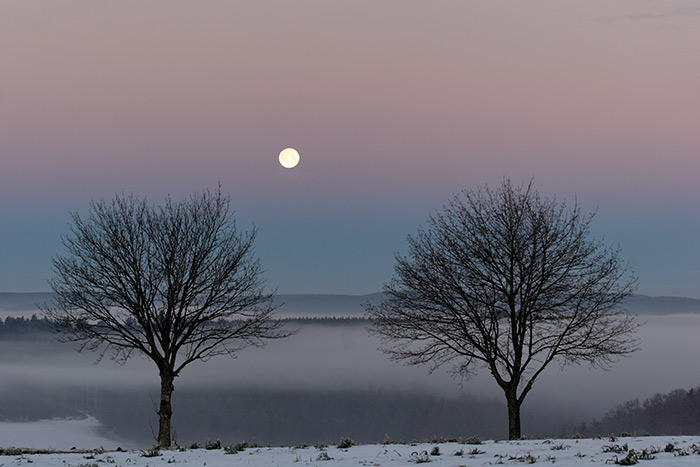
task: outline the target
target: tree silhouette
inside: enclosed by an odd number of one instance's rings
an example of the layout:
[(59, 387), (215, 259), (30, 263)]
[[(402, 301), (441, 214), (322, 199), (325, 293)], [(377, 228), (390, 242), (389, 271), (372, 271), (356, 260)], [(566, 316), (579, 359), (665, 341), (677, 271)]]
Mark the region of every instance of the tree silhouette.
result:
[(631, 317), (617, 307), (634, 290), (635, 280), (618, 257), (619, 249), (606, 248), (600, 241), (589, 240), (589, 228), (593, 215), (582, 215), (577, 203), (570, 209), (555, 200), (541, 198), (531, 185), (514, 187), (508, 179), (496, 190), (485, 187), (455, 195), (442, 211), (429, 218), (427, 229), (419, 229), (417, 236), (408, 236), (409, 258), (397, 255), (393, 280), (384, 286), (386, 297), (380, 304), (365, 306), (373, 323), (371, 331), (382, 338), (383, 350), (394, 359), (413, 364), (429, 364), (432, 370), (449, 362), (454, 374), (467, 377), (480, 367), (485, 367), (505, 394), (508, 408), (509, 437), (516, 440), (521, 436), (520, 407), (543, 370), (556, 359), (562, 364), (587, 363), (593, 366), (608, 366), (617, 357), (635, 351), (637, 343), (631, 336), (637, 326)]
[(54, 279), (50, 282), (55, 294), (54, 302), (44, 309), (45, 314), (57, 327), (64, 341), (80, 342), (79, 350), (87, 349), (99, 352), (99, 361), (108, 351), (112, 359), (124, 363), (136, 350), (151, 359), (158, 367), (161, 383), (158, 442), (160, 447), (171, 447), (171, 399), (175, 379), (189, 363), (224, 354), (233, 355), (247, 346), (263, 346), (266, 339), (282, 338), (289, 335), (273, 317), (272, 294), (265, 293), (260, 263), (252, 254), (256, 230), (244, 234), (238, 231), (230, 209), (230, 198), (222, 195), (220, 187), (216, 192), (204, 191), (177, 203), (169, 197), (161, 207), (134, 196), (118, 195), (110, 202), (92, 202), (86, 219), (73, 212), (70, 234), (62, 239), (67, 254), (53, 258)]

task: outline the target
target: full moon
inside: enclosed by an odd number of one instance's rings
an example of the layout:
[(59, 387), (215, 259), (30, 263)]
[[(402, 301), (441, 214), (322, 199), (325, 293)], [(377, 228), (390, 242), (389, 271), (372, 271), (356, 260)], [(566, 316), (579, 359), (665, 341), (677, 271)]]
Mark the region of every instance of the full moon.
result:
[(280, 152), (279, 157), (279, 161), (282, 166), (286, 168), (294, 168), (299, 162), (300, 158), (299, 154), (295, 149), (291, 148), (285, 148)]

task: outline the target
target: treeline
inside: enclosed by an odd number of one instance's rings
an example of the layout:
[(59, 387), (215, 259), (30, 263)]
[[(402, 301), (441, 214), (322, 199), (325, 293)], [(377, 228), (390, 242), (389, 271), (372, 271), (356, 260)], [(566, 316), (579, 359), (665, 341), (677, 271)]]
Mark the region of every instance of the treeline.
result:
[(582, 425), (579, 431), (583, 436), (590, 436), (614, 434), (618, 435), (626, 433), (634, 436), (649, 435), (695, 435), (700, 434), (700, 386), (688, 390), (678, 389), (666, 394), (657, 394), (641, 402), (637, 398), (619, 405), (605, 414), (601, 420), (595, 420), (589, 424)]
[[(33, 314), (31, 318), (7, 316), (4, 320), (0, 318), (0, 338), (13, 339), (21, 339), (33, 334), (53, 332), (52, 324), (45, 318), (40, 318)], [(280, 321), (293, 325), (338, 325), (355, 324), (367, 322), (369, 321), (362, 317), (305, 317), (303, 318), (284, 318)]]
[(4, 320), (0, 318), (0, 338), (7, 339), (21, 339), (34, 334), (43, 334), (52, 332), (53, 328), (50, 322), (45, 318), (40, 318), (33, 314), (31, 318), (21, 317), (17, 317), (7, 316)]
[[(467, 395), (455, 399), (426, 394), (377, 390), (339, 391), (325, 390), (292, 390), (257, 388), (244, 389), (224, 388), (195, 388), (181, 387), (174, 392), (173, 428), (177, 442), (184, 445), (218, 439), (227, 444), (244, 440), (251, 440), (267, 445), (291, 445), (336, 442), (344, 436), (359, 442), (381, 442), (387, 434), (395, 441), (408, 441), (440, 438), (461, 438), (477, 435), (483, 439), (502, 438), (508, 435), (504, 419), (505, 407), (498, 399), (486, 400)], [(0, 420), (26, 421), (50, 418), (77, 417), (88, 413), (100, 421), (111, 437), (142, 447), (152, 445), (158, 425), (156, 412), (157, 388), (146, 389), (111, 388), (83, 386), (77, 387), (62, 386), (42, 387), (17, 385), (0, 392)]]

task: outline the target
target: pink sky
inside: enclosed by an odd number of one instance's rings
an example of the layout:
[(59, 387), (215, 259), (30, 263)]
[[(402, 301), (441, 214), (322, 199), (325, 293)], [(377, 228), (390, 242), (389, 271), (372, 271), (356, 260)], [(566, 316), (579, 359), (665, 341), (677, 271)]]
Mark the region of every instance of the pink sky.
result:
[[(393, 251), (403, 249), (405, 238), (456, 190), (499, 182), (505, 175), (520, 183), (534, 177), (541, 193), (571, 199), (576, 195), (587, 208), (599, 207), (598, 232), (621, 247), (640, 277), (640, 294), (700, 296), (700, 66), (700, 8), (687, 2), (611, 0), (578, 2), (408, 1), (191, 2), (170, 0), (103, 2), (83, 1), (37, 2), (10, 0), (0, 3), (0, 251), (0, 290), (45, 290), (52, 256), (60, 252), (59, 236), (71, 210), (83, 209), (91, 198), (109, 197), (121, 190), (149, 195), (156, 202), (168, 192), (183, 195), (221, 182), (232, 195), (243, 224), (261, 227), (259, 251), (271, 284), (286, 292), (372, 293), (391, 277)], [(283, 171), (276, 161), (278, 151), (287, 146), (297, 147), (303, 159), (296, 169)]]

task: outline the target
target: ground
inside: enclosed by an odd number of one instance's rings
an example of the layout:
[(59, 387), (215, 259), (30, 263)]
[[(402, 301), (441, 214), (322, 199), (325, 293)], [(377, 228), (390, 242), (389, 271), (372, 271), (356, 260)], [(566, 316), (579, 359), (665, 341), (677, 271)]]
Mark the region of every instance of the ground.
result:
[(358, 445), (343, 449), (334, 446), (322, 447), (271, 447), (249, 448), (235, 454), (227, 454), (224, 449), (209, 449), (146, 451), (113, 451), (90, 453), (13, 454), (0, 456), (0, 466), (22, 465), (66, 467), (77, 466), (163, 466), (175, 464), (212, 467), (235, 466), (291, 466), (352, 467), (362, 466), (383, 467), (402, 467), (425, 463), (435, 466), (453, 467), (491, 465), (553, 464), (559, 466), (627, 465), (624, 459), (650, 458), (639, 461), (639, 465), (646, 467), (674, 466), (687, 467), (700, 465), (700, 436), (630, 437), (614, 439), (577, 439), (505, 441), (486, 441), (480, 444), (443, 443), (391, 444)]
[[(122, 449), (118, 442), (106, 437), (96, 419), (88, 417), (80, 420), (49, 420), (24, 423), (0, 422), (0, 466), (25, 465), (55, 467), (106, 467), (110, 466), (149, 467), (164, 466), (174, 464), (213, 467), (233, 466), (280, 467), (316, 466), (321, 467), (403, 467), (426, 463), (431, 466), (451, 467), (493, 465), (552, 464), (560, 466), (634, 465), (626, 462), (638, 461), (640, 467), (700, 467), (700, 436), (629, 437), (585, 439), (557, 439), (510, 441), (482, 441), (471, 439), (460, 442), (389, 443), (385, 444), (355, 445), (342, 449), (336, 446), (248, 447), (234, 454), (226, 453), (232, 449), (140, 450)], [(60, 452), (36, 453), (47, 450), (55, 450)]]

